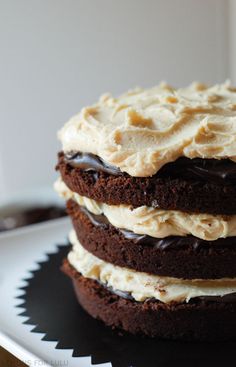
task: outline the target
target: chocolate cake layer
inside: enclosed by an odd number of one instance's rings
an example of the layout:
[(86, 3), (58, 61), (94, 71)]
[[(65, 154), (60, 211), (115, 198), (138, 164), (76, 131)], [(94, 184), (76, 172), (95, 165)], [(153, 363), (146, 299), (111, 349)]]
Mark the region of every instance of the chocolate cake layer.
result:
[(173, 236), (162, 239), (155, 238), (145, 235), (139, 235), (129, 231), (119, 229), (110, 224), (104, 215), (94, 215), (78, 205), (72, 200), (67, 201), (67, 210), (72, 219), (78, 238), (84, 248), (96, 256), (106, 261), (122, 267), (127, 267), (139, 271), (165, 276), (188, 279), (208, 279), (231, 278), (236, 277), (236, 237), (229, 237), (225, 239), (219, 239), (215, 241), (207, 241), (191, 236), (183, 237)]
[(195, 298), (188, 303), (176, 303), (166, 304), (156, 300), (150, 300), (143, 302), (136, 302), (113, 293), (105, 287), (94, 280), (83, 277), (65, 260), (63, 264), (62, 270), (72, 278), (76, 294), (79, 302), (88, 313), (95, 318), (102, 320), (105, 324), (115, 328), (121, 329), (136, 335), (143, 335), (151, 337), (158, 337), (166, 339), (195, 340), (229, 340), (235, 338), (236, 318), (236, 304), (235, 300), (231, 300), (226, 297), (226, 302), (218, 301), (214, 298), (208, 297)]
[(66, 159), (62, 151), (59, 155), (59, 159), (57, 167), (60, 171), (63, 180), (71, 190), (85, 196), (111, 205), (128, 204), (136, 207), (144, 205), (170, 210), (178, 210), (187, 212), (231, 215), (236, 213), (236, 185), (221, 182), (207, 181), (195, 178), (184, 178), (180, 173), (180, 177), (166, 175), (160, 175), (160, 172), (152, 177), (132, 177), (127, 174), (118, 175), (108, 173), (100, 170), (90, 170), (73, 167)]

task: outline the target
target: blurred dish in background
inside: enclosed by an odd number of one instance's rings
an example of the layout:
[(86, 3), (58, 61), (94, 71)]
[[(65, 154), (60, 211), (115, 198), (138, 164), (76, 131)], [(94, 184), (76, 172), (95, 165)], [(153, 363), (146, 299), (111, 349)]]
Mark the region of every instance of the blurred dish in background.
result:
[(41, 222), (59, 218), (67, 215), (65, 209), (65, 208), (57, 206), (49, 206), (47, 207), (35, 207), (28, 209), (23, 209), (18, 211), (14, 211), (4, 216), (0, 216), (0, 232), (15, 229), (24, 226)]
[(46, 221), (59, 218), (67, 215), (63, 201), (58, 199), (52, 188), (45, 187), (32, 190), (23, 191), (11, 196), (11, 198), (7, 197), (4, 200), (0, 201), (0, 233), (6, 231), (15, 229), (21, 227)]

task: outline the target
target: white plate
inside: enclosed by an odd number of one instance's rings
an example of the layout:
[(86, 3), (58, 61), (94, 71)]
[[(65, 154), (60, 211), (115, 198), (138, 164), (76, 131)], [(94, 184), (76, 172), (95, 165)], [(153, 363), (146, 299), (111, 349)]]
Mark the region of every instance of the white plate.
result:
[[(38, 268), (37, 262), (47, 260), (46, 254), (56, 252), (56, 244), (61, 244), (67, 241), (67, 234), (71, 226), (70, 222), (68, 218), (63, 218), (41, 224), (34, 225), (1, 234), (0, 235), (0, 257), (1, 261), (0, 274), (0, 298), (1, 302), (0, 313), (0, 345), (28, 365), (36, 367), (39, 366), (47, 367), (51, 366), (70, 367), (87, 367), (91, 366), (91, 362), (90, 357), (72, 357), (72, 350), (61, 350), (55, 349), (56, 342), (41, 341), (44, 334), (35, 333), (31, 333), (33, 326), (22, 324), (28, 318), (17, 315), (24, 310), (14, 307), (23, 301), (15, 298), (24, 293), (18, 289), (27, 284), (23, 279), (32, 277), (30, 271)], [(109, 363), (98, 365), (104, 367), (112, 366)]]

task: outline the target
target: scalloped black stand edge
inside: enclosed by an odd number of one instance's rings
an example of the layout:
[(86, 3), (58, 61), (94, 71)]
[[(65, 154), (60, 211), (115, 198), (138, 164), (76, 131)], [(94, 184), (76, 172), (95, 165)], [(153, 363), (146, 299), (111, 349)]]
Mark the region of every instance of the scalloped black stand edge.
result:
[(39, 262), (40, 268), (31, 272), (33, 277), (25, 279), (27, 285), (18, 289), (25, 290), (24, 294), (16, 297), (23, 300), (22, 304), (15, 306), (25, 310), (18, 315), (28, 317), (23, 323), (35, 326), (30, 332), (46, 334), (41, 339), (45, 341), (57, 341), (56, 349), (71, 349), (74, 357), (85, 356), (91, 356), (92, 364), (99, 364), (109, 362), (115, 367), (171, 367), (180, 365), (184, 367), (212, 366), (216, 367), (224, 365), (229, 366), (234, 365), (235, 357), (236, 343), (232, 342), (224, 343), (188, 343), (133, 337), (129, 335), (123, 335), (103, 325), (103, 323), (90, 317), (79, 305), (75, 297), (71, 282), (60, 270), (60, 266), (69, 249), (69, 245), (58, 245), (58, 252), (47, 255), (48, 259), (43, 262)]

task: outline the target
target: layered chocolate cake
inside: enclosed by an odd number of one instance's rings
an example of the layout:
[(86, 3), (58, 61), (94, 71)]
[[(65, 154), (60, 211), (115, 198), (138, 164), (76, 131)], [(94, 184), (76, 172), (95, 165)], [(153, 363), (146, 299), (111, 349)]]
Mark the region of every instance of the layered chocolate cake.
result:
[(149, 89), (135, 89), (117, 98), (107, 95), (102, 96), (98, 103), (83, 109), (64, 126), (59, 133), (62, 149), (58, 156), (57, 168), (60, 172), (60, 177), (55, 184), (56, 191), (67, 200), (67, 209), (74, 227), (69, 236), (72, 248), (62, 266), (64, 272), (72, 278), (78, 301), (87, 312), (112, 327), (125, 330), (133, 334), (175, 339), (196, 340), (234, 339), (236, 335), (236, 90), (227, 83), (210, 87), (197, 83), (182, 89), (175, 89), (165, 84)]

